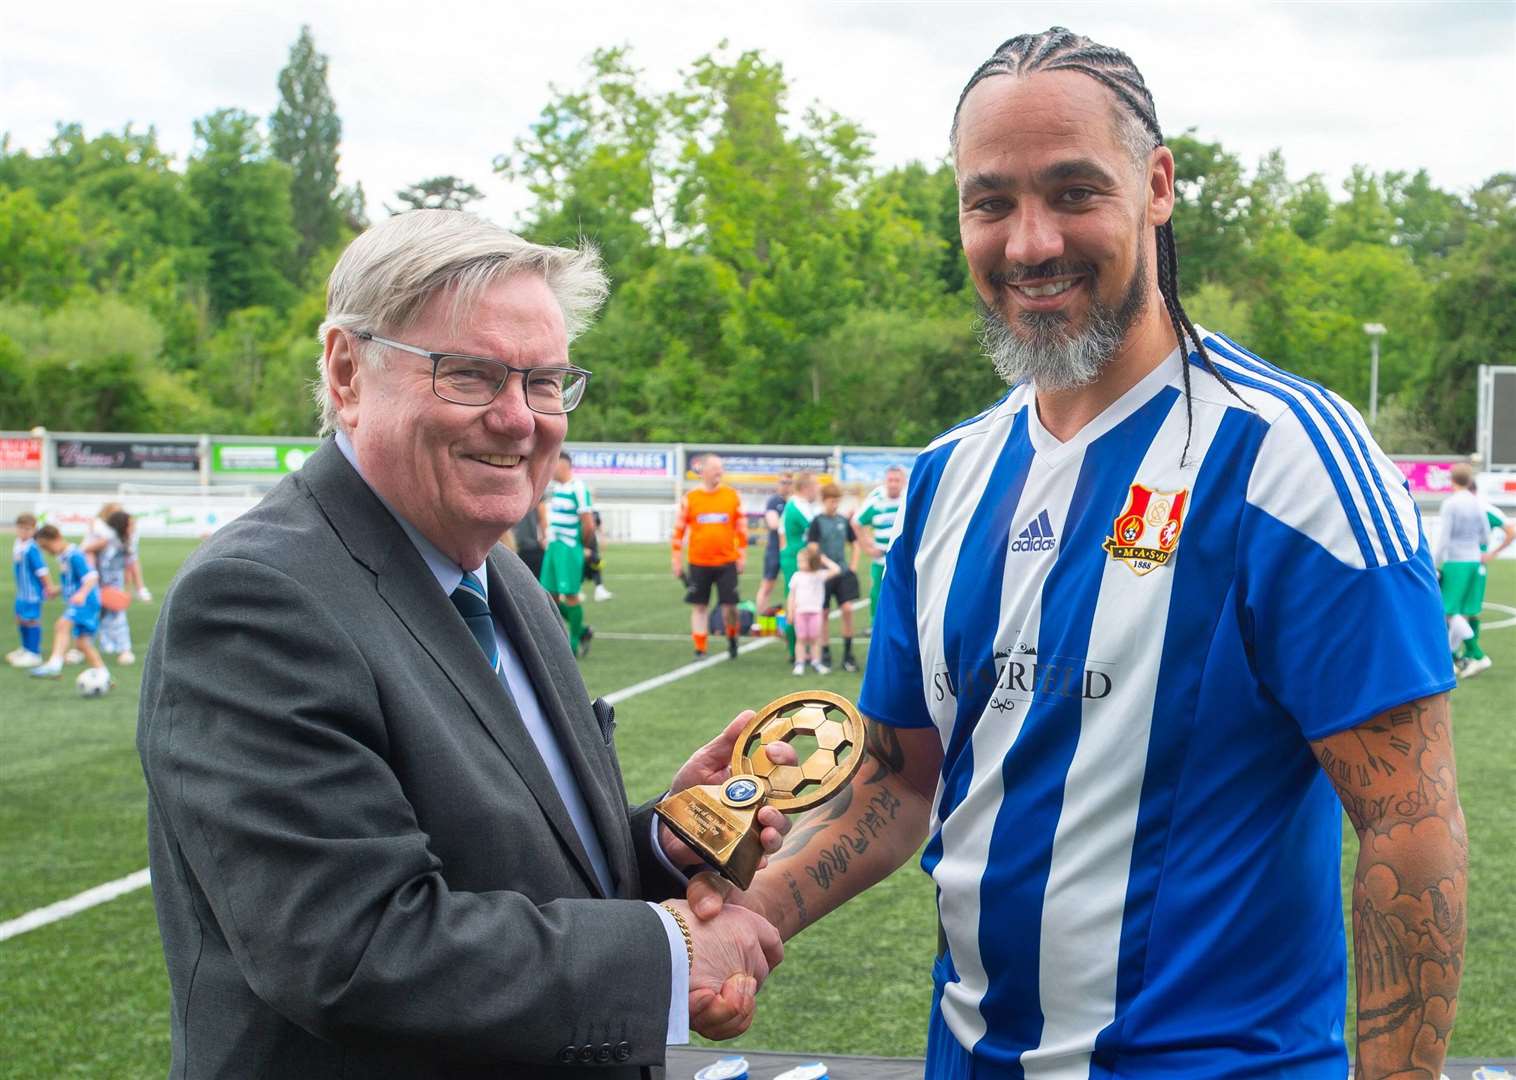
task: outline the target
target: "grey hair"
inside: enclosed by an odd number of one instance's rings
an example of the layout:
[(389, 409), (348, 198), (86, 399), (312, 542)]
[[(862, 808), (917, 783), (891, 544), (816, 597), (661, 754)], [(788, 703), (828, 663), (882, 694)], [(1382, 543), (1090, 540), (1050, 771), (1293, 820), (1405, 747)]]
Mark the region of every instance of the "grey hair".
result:
[[(324, 343), (329, 330), (368, 331), (388, 336), (400, 334), (437, 294), (450, 293), (448, 322), (454, 328), (460, 327), (487, 288), (511, 275), (524, 272), (541, 276), (558, 301), (570, 341), (586, 330), (609, 293), (609, 282), (596, 249), (585, 241), (577, 249), (538, 245), (475, 215), (460, 211), (421, 209), (395, 215), (363, 232), (348, 246), (333, 269), (327, 285), (327, 313), (318, 330), (318, 340)], [(319, 434), (327, 435), (340, 426), (327, 386), (324, 352), (312, 390), (321, 418)], [(376, 368), (384, 365), (383, 348), (367, 343), (356, 351), (359, 362)]]

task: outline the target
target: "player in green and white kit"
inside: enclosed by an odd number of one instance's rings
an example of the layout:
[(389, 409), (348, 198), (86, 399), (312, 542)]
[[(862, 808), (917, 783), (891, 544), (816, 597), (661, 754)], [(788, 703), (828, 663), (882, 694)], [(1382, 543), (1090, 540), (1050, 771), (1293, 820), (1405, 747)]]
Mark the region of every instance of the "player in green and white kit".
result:
[(539, 580), (545, 589), (553, 595), (566, 624), (571, 648), (576, 656), (586, 656), (594, 630), (584, 625), (584, 616), (579, 597), (585, 565), (585, 541), (593, 536), (595, 527), (590, 493), (582, 481), (573, 478), (571, 456), (561, 451), (555, 470), (555, 482), (550, 485), (548, 496), (538, 507), (539, 521), (543, 535), (544, 554)]
[[(1483, 651), (1479, 638), (1480, 618), (1486, 590), (1488, 565), (1516, 540), (1516, 525), (1509, 522), (1502, 511), (1478, 495), (1476, 485), (1471, 481), (1469, 490), (1478, 500), (1480, 509), (1484, 516), (1485, 528), (1480, 546), (1480, 562), (1472, 587), (1472, 594), (1469, 606), (1477, 613), (1467, 619), (1471, 635), (1463, 644), (1463, 655), (1456, 661), (1459, 674), (1466, 678), (1492, 665), (1490, 659)], [(1489, 547), (1493, 533), (1501, 533), (1501, 538), (1493, 549)]]
[[(794, 478), (794, 495), (786, 505), (781, 521), (783, 544), (780, 554), (780, 568), (784, 579), (787, 598), (790, 581), (796, 571), (799, 552), (806, 547), (809, 525), (820, 509), (818, 497), (819, 488), (816, 476), (807, 472), (798, 472)], [(796, 639), (793, 620), (787, 620), (787, 638), (790, 664), (794, 662)]]
[(885, 472), (883, 485), (872, 490), (866, 497), (855, 519), (856, 525), (869, 531), (864, 533), (864, 549), (872, 555), (871, 574), (870, 609), (872, 613), (876, 608), (885, 568), (887, 553), (896, 536), (896, 522), (903, 503), (906, 473), (901, 466), (892, 466)]

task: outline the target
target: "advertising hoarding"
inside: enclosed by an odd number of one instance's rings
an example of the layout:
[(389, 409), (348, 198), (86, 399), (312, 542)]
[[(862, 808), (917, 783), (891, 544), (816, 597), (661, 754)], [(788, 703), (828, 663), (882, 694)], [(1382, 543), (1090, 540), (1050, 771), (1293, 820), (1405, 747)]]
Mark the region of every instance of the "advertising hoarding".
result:
[(212, 471), (223, 474), (281, 474), (298, 471), (309, 457), (321, 444), (317, 439), (301, 443), (261, 443), (252, 441), (218, 442), (212, 444)]
[(689, 450), (686, 457), (686, 481), (697, 481), (699, 463), (706, 454), (717, 453), (723, 458), (725, 481), (732, 484), (765, 485), (776, 483), (780, 474), (804, 471), (814, 473), (823, 482), (830, 481), (831, 457), (825, 454), (766, 452), (737, 452), (702, 448)]
[(41, 441), (33, 437), (9, 437), (0, 439), (0, 471), (39, 471), (41, 466)]
[(673, 476), (675, 457), (673, 450), (630, 448), (570, 448), (568, 450), (576, 474), (587, 476), (669, 478)]
[(88, 438), (64, 438), (56, 440), (54, 445), (55, 463), (60, 468), (132, 470), (175, 472), (195, 472), (200, 468), (199, 442), (182, 442), (139, 438), (121, 439), (92, 436)]

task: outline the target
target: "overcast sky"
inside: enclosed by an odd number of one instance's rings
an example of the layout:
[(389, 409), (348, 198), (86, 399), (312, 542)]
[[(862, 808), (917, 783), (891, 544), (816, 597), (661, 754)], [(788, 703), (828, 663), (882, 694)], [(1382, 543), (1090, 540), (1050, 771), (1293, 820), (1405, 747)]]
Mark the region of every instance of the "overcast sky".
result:
[(423, 177), (455, 173), (488, 193), (481, 211), (508, 225), (526, 202), (525, 194), (493, 173), (491, 161), (525, 131), (550, 96), (549, 84), (579, 86), (585, 57), (596, 47), (627, 43), (652, 87), (672, 89), (691, 60), (728, 40), (731, 51), (755, 48), (784, 64), (794, 113), (816, 100), (873, 132), (880, 164), (941, 158), (953, 104), (968, 74), (1006, 37), (1059, 23), (1129, 52), (1145, 75), (1166, 133), (1192, 129), (1240, 154), (1249, 168), (1269, 148), (1283, 147), (1292, 179), (1319, 170), (1335, 185), (1356, 162), (1378, 170), (1427, 168), (1438, 186), (1463, 191), (1500, 170), (1516, 170), (1516, 1), (1416, 3), (902, 2), (544, 2), (540, 0), (339, 3), (334, 0), (0, 2), (0, 127), (17, 147), (44, 148), (56, 121), (81, 121), (89, 132), (152, 124), (181, 163), (193, 148), (192, 121), (217, 107), (236, 106), (265, 117), (276, 105), (276, 79), (302, 23), (311, 23), (318, 47), (331, 58), (331, 86), (343, 121), (343, 182), (363, 181), (373, 216), (396, 189)]

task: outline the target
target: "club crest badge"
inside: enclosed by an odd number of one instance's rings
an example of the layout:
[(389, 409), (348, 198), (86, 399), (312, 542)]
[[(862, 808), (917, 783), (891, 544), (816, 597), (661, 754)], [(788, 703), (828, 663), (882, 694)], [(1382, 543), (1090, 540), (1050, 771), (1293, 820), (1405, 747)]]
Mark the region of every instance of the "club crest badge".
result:
[(1111, 535), (1104, 540), (1102, 546), (1114, 560), (1124, 562), (1135, 574), (1142, 576), (1169, 563), (1177, 547), (1187, 506), (1188, 488), (1170, 492), (1158, 491), (1141, 484), (1133, 483), (1125, 507), (1115, 519)]

